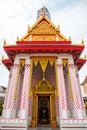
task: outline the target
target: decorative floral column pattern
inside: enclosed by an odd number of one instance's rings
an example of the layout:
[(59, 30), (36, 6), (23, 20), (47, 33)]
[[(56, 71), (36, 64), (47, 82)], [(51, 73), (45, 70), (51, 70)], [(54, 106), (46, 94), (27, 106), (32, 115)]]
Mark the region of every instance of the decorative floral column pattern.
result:
[(4, 101), (4, 106), (2, 114), (3, 118), (5, 115), (5, 111), (7, 103), (7, 98), (9, 91), (9, 87), (12, 75), (12, 73), (13, 67), (11, 67), (9, 75), (8, 88), (7, 86), (6, 96), (4, 97), (6, 97)]
[(75, 117), (82, 118), (83, 118), (83, 114), (84, 116), (83, 111), (84, 109), (82, 101), (82, 97), (80, 91), (80, 85), (78, 84), (78, 80), (76, 74), (75, 66), (72, 61), (70, 63), (70, 60), (68, 65), (71, 79), (72, 87), (73, 99), (74, 97), (73, 102), (74, 102), (73, 106), (74, 104), (74, 109), (73, 113)]
[(9, 91), (7, 91), (6, 100), (4, 106), (5, 104), (4, 109), (5, 109), (4, 112), (4, 117), (9, 118), (10, 118), (12, 117), (12, 113), (14, 101), (14, 96), (16, 87), (16, 83), (17, 77), (18, 76), (19, 64), (15, 64), (13, 65), (12, 76), (10, 78), (10, 84), (7, 85), (9, 85), (8, 88)]
[(59, 93), (59, 99), (60, 113), (60, 118), (64, 119), (62, 118), (68, 118), (67, 104), (66, 100), (66, 96), (65, 87), (64, 78), (63, 69), (62, 60), (57, 59), (59, 60), (57, 60), (57, 64), (58, 78), (58, 85), (59, 91), (58, 89)]
[(28, 98), (29, 98), (28, 92), (29, 90), (30, 85), (29, 87), (30, 83), (29, 84), (30, 80), (30, 66), (31, 68), (30, 62), (30, 58), (29, 61), (28, 60), (26, 64), (25, 62), (25, 66), (24, 79), (23, 84), (22, 88), (23, 86), (22, 91), (21, 103), (20, 110), (20, 118), (27, 118), (28, 114), (28, 106), (29, 102), (28, 104), (29, 100)]
[[(80, 100), (83, 107), (83, 114), (86, 118), (86, 115), (84, 103), (82, 94), (81, 87), (79, 87), (79, 90), (81, 100)], [(78, 71), (76, 66), (75, 65), (76, 76), (78, 81), (78, 85), (80, 86), (79, 75)]]

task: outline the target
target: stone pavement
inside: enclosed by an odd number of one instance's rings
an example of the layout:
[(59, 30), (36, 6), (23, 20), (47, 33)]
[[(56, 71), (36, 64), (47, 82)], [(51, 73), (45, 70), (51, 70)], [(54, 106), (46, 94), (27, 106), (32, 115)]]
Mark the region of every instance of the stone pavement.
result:
[(36, 127), (34, 128), (28, 128), (28, 130), (87, 130), (87, 128), (59, 128), (47, 127)]

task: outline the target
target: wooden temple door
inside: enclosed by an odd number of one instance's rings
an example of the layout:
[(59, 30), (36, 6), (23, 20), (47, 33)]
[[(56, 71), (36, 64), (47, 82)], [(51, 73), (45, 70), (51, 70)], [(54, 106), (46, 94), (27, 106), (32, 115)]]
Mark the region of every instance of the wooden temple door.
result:
[(38, 125), (45, 124), (50, 124), (50, 112), (51, 114), (50, 109), (50, 96), (45, 96), (41, 95), (43, 96), (38, 96), (38, 116), (37, 121)]

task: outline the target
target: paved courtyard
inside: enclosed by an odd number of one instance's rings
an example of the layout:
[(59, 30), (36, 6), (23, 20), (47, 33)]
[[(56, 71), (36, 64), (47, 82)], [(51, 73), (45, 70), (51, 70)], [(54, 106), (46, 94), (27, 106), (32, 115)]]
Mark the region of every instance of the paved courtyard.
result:
[(62, 129), (58, 128), (46, 127), (37, 127), (35, 128), (30, 128), (27, 130), (87, 130), (87, 128), (60, 128)]

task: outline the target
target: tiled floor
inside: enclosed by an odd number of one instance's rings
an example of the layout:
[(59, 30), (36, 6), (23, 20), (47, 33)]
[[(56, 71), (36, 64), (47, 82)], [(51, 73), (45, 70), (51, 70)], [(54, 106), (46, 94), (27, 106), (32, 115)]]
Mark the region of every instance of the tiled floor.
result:
[(60, 128), (62, 129), (58, 128), (46, 127), (37, 127), (35, 128), (30, 128), (27, 130), (87, 130), (87, 128)]

